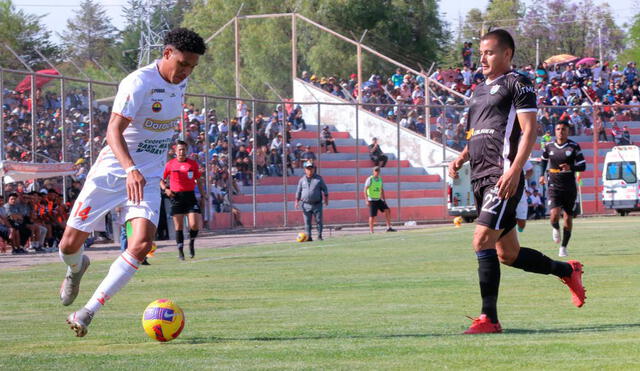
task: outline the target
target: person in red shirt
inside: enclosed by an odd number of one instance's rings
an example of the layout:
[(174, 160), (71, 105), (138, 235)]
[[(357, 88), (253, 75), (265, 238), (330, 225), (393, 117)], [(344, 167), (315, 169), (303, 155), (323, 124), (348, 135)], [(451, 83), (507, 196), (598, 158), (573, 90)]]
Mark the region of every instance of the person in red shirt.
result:
[[(186, 142), (179, 140), (176, 145), (176, 158), (167, 162), (160, 184), (161, 189), (171, 200), (171, 208), (176, 234), (176, 240), (179, 253), (179, 259), (184, 261), (184, 254), (183, 250), (184, 242), (184, 216), (187, 215), (188, 219), (190, 243), (189, 242), (190, 257), (194, 259), (195, 253), (195, 239), (202, 224), (201, 211), (201, 207), (196, 199), (194, 190), (197, 184), (202, 200), (206, 200), (206, 195), (202, 183), (201, 174), (198, 163), (191, 159), (187, 158), (187, 146)], [(169, 185), (165, 182), (169, 177)]]

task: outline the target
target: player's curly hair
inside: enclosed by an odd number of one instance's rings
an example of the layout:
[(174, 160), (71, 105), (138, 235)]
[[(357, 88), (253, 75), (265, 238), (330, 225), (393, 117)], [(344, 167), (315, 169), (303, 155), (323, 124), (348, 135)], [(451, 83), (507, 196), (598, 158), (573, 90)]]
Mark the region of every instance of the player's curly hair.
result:
[(206, 46), (202, 37), (195, 32), (186, 28), (175, 28), (166, 34), (164, 38), (164, 46), (170, 45), (182, 52), (191, 52), (196, 54), (203, 55), (206, 50)]

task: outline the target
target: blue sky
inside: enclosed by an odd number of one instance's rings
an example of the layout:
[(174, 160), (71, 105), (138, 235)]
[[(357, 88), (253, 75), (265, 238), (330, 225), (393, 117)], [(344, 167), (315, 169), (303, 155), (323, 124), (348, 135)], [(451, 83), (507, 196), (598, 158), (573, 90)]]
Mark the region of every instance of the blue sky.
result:
[[(43, 19), (44, 24), (54, 33), (54, 42), (60, 42), (55, 33), (62, 33), (66, 27), (66, 20), (74, 15), (73, 11), (79, 8), (80, 0), (63, 0), (52, 2), (45, 0), (13, 0), (15, 6), (29, 13), (41, 15), (46, 15)], [(457, 29), (459, 17), (463, 18), (468, 11), (475, 7), (485, 10), (488, 0), (440, 0), (440, 9), (443, 14), (445, 19), (451, 24), (453, 30)], [(640, 12), (640, 3), (636, 0), (610, 0), (609, 3), (613, 10), (614, 16), (618, 18), (618, 24), (622, 25), (624, 22), (628, 22), (634, 14)], [(124, 20), (122, 16), (122, 6), (126, 4), (126, 0), (100, 0), (111, 19), (114, 26), (119, 29), (123, 27)], [(602, 3), (602, 0), (595, 0), (596, 3)], [(323, 20), (316, 20), (320, 22)]]

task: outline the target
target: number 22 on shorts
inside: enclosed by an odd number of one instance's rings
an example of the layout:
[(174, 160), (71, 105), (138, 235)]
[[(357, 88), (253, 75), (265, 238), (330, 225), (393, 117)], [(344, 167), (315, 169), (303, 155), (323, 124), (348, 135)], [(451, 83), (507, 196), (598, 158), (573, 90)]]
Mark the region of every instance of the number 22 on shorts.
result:
[(504, 201), (500, 199), (497, 194), (499, 188), (493, 188), (485, 195), (483, 205), (481, 211), (487, 212), (495, 215), (497, 213), (495, 209)]
[(74, 217), (78, 217), (83, 221), (85, 221), (88, 217), (91, 207), (89, 206), (82, 209), (82, 202), (78, 202), (78, 205), (74, 214)]

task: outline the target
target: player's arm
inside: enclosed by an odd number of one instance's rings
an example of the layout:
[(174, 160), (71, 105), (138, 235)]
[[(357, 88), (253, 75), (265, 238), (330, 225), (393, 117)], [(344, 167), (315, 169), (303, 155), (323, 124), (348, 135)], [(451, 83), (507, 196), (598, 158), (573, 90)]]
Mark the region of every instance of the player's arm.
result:
[(321, 185), (320, 183), (321, 189), (322, 194), (323, 192), (324, 198), (324, 205), (327, 206), (328, 206), (329, 200), (329, 195), (327, 186), (323, 179), (321, 179)]
[(528, 159), (536, 142), (537, 135), (536, 128), (536, 112), (522, 111), (516, 114), (521, 127), (522, 132), (522, 136), (519, 143), (517, 153), (510, 167), (506, 172), (498, 181), (496, 185), (499, 188), (498, 193), (499, 198), (506, 199), (512, 197), (516, 191), (520, 181), (520, 176), (525, 163)]
[(571, 170), (573, 171), (582, 172), (586, 170), (586, 161), (582, 152), (578, 144), (576, 150), (576, 155), (574, 161), (573, 166), (571, 166)]
[(546, 170), (548, 165), (549, 159), (548, 154), (547, 147), (545, 144), (541, 157), (541, 175), (539, 179), (539, 184), (543, 185), (546, 183), (546, 179), (545, 174), (546, 176)]
[(165, 170), (164, 170), (162, 178), (159, 183), (160, 188), (163, 193), (168, 197), (172, 198), (174, 195), (170, 188), (170, 187), (167, 186), (166, 180), (170, 173), (169, 167), (171, 162), (167, 162), (165, 166)]
[(143, 191), (146, 181), (144, 177), (136, 167), (134, 162), (128, 150), (126, 142), (123, 135), (124, 131), (130, 123), (130, 119), (118, 114), (112, 114), (107, 129), (107, 136), (106, 134), (107, 143), (123, 168), (127, 171), (127, 178), (126, 183), (128, 200), (132, 201), (139, 204), (143, 197)]
[(469, 160), (470, 158), (469, 154), (468, 145), (466, 145), (460, 155), (454, 161), (450, 162), (448, 168), (449, 176), (455, 179), (456, 178), (458, 177), (458, 172), (460, 168), (462, 168), (463, 164)]

